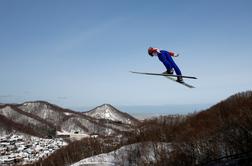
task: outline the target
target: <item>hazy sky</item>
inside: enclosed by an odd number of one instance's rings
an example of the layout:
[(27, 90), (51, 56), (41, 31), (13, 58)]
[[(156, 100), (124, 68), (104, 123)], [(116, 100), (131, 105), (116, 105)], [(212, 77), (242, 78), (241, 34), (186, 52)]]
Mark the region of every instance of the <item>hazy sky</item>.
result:
[[(143, 1), (129, 0), (125, 1), (111, 0), (76, 0), (72, 1), (12, 0), (0, 0), (0, 102), (21, 102), (29, 100), (46, 100), (53, 103), (69, 107), (76, 106), (94, 106), (106, 103), (114, 105), (154, 105), (215, 103), (237, 92), (251, 90), (252, 80), (251, 74), (252, 68), (252, 1), (248, 0), (183, 0)], [(182, 55), (175, 60), (184, 75), (198, 76), (199, 80), (185, 80), (198, 88), (190, 89), (162, 77), (154, 76), (135, 75), (128, 72), (132, 70), (159, 73), (165, 71), (164, 67), (157, 58), (152, 58), (147, 55), (147, 50), (149, 46), (159, 47), (177, 52)]]

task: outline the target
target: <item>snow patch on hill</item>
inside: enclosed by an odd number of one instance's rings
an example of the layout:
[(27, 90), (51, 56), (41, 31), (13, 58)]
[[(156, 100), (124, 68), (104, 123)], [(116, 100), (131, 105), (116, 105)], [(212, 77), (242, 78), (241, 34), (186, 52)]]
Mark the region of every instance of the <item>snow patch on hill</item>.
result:
[(140, 143), (128, 145), (122, 147), (117, 150), (107, 153), (101, 154), (80, 160), (80, 161), (71, 165), (72, 166), (79, 166), (86, 165), (91, 164), (89, 165), (106, 166), (122, 165), (126, 166), (133, 165), (138, 165), (139, 163), (138, 164), (139, 161), (144, 162), (147, 164), (155, 163), (157, 160), (160, 154), (162, 153), (165, 155), (170, 155), (168, 154), (172, 151), (171, 144), (169, 143), (156, 143), (147, 142), (143, 143)]
[(102, 105), (97, 107), (92, 110), (83, 113), (94, 118), (99, 119), (104, 119), (119, 122), (123, 122), (121, 123), (133, 125), (137, 123), (137, 120), (131, 116), (126, 113), (124, 113), (118, 110), (112, 106), (108, 104), (104, 104)]

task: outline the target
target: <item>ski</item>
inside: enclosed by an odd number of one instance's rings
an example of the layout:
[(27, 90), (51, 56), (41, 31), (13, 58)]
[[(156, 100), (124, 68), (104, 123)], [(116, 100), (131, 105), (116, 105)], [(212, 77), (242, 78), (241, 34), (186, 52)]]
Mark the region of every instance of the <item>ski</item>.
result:
[[(150, 75), (165, 76), (174, 77), (178, 77), (178, 75), (168, 74), (164, 73), (158, 74), (160, 73), (155, 73), (141, 72), (130, 71), (131, 73), (140, 74)], [(179, 76), (183, 78), (194, 79), (198, 79), (196, 77), (190, 76), (185, 76), (181, 75), (183, 76)]]
[[(131, 73), (138, 74), (151, 75), (162, 76), (166, 77), (166, 78), (176, 82), (189, 88), (195, 88), (195, 87), (187, 83), (183, 82), (178, 82), (175, 77), (179, 77), (176, 75), (169, 74), (163, 73), (159, 74), (157, 73), (153, 73), (139, 72), (130, 71)], [(186, 76), (181, 76), (184, 78), (197, 79), (196, 77)]]
[(195, 88), (195, 87), (187, 83), (183, 82), (179, 82), (173, 77), (167, 76), (163, 76), (166, 77), (168, 79), (169, 79), (183, 85), (189, 88)]

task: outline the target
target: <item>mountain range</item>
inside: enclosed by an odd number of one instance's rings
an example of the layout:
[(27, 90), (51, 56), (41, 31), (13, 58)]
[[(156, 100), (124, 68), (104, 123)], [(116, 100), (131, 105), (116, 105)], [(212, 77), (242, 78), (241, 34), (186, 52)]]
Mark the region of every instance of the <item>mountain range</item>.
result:
[(55, 137), (65, 135), (85, 135), (86, 138), (76, 141), (69, 142), (69, 145), (57, 151), (47, 158), (28, 166), (35, 166), (39, 165), (54, 166), (70, 165), (79, 166), (84, 164), (103, 165), (191, 165), (206, 165), (210, 166), (239, 165), (252, 165), (252, 159), (252, 91), (245, 91), (247, 92), (238, 93), (204, 110), (186, 115), (172, 115), (153, 118), (140, 121), (128, 114), (120, 111), (116, 108), (109, 104), (104, 104), (88, 111), (84, 112), (78, 112), (68, 109), (43, 101), (26, 102), (21, 104), (4, 104), (0, 105), (0, 136), (14, 132), (41, 137)]
[(82, 134), (91, 135), (95, 134), (100, 135), (109, 135), (120, 134), (120, 132), (126, 132), (130, 130), (140, 122), (135, 118), (126, 113), (120, 111), (111, 105), (107, 104), (102, 105), (95, 108), (89, 111), (85, 112), (79, 112), (68, 109), (63, 108), (45, 101), (32, 101), (30, 102), (25, 102), (21, 104), (4, 104), (0, 105), (0, 135), (5, 135), (9, 133), (16, 132), (20, 132), (25, 134), (32, 135), (40, 137), (55, 137), (59, 134)]

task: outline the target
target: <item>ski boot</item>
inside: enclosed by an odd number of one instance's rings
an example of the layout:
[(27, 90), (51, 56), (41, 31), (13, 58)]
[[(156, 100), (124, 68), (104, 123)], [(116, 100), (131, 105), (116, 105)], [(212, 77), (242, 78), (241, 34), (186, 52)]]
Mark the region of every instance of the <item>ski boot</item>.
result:
[(184, 83), (184, 81), (182, 77), (180, 76), (177, 77), (177, 82), (182, 83)]
[(173, 74), (173, 69), (169, 69), (171, 70), (168, 70), (164, 73), (167, 74)]

